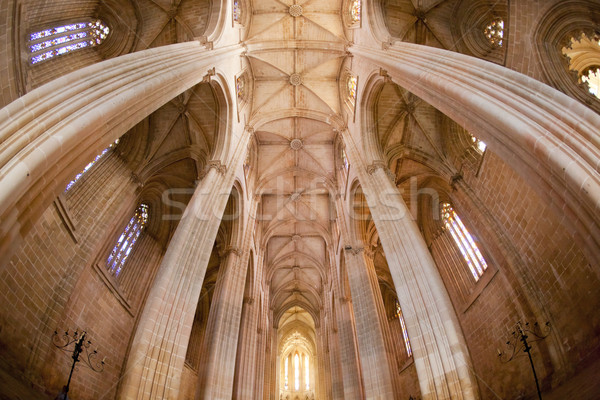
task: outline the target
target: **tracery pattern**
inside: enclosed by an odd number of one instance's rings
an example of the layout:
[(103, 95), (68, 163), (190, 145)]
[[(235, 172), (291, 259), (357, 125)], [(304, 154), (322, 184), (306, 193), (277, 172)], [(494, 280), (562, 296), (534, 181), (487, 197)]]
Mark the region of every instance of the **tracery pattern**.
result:
[(148, 221), (149, 209), (148, 205), (141, 203), (136, 210), (133, 216), (130, 220), (124, 231), (119, 238), (107, 260), (107, 266), (110, 272), (117, 276), (119, 275), (125, 262), (134, 246), (141, 233), (145, 227)]
[(88, 22), (83, 22), (65, 25), (32, 33), (29, 38), (29, 49), (32, 54), (30, 61), (31, 64), (35, 64), (75, 50), (98, 45), (102, 43), (110, 33), (110, 29), (100, 20)]
[(477, 282), (487, 268), (487, 264), (470, 234), (462, 222), (449, 203), (443, 203), (441, 212), (444, 224), (446, 228), (450, 233), (459, 249), (469, 268), (475, 280)]
[(504, 25), (504, 21), (500, 18), (498, 18), (489, 23), (484, 30), (484, 35), (493, 46), (497, 47), (501, 47), (503, 45)]

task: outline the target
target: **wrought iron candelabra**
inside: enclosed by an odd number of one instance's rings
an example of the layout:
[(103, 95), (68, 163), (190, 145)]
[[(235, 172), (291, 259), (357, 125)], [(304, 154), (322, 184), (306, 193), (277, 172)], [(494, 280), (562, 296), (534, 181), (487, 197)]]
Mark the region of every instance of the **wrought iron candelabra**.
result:
[(98, 354), (97, 349), (91, 350), (92, 345), (91, 341), (86, 339), (87, 333), (84, 331), (80, 332), (76, 329), (71, 335), (68, 330), (63, 333), (54, 332), (52, 341), (54, 346), (70, 354), (73, 360), (67, 384), (63, 388), (57, 399), (63, 400), (68, 400), (68, 393), (72, 376), (77, 363), (81, 361), (89, 368), (96, 372), (103, 372), (106, 358), (105, 356), (102, 360), (98, 360)]
[(531, 353), (531, 344), (544, 339), (550, 334), (551, 327), (549, 322), (546, 322), (542, 327), (536, 322), (531, 326), (528, 321), (524, 325), (518, 320), (514, 331), (511, 334), (512, 338), (506, 342), (508, 349), (505, 353), (498, 349), (498, 356), (501, 362), (507, 363), (519, 355), (521, 351), (527, 354), (529, 359), (535, 382), (539, 400), (542, 400), (541, 392)]

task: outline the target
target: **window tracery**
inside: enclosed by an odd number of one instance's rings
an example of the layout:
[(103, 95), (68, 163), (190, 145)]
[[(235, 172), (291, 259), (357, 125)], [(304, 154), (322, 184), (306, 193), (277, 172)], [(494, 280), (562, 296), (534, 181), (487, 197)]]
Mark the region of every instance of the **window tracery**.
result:
[(451, 235), (459, 249), (460, 252), (467, 263), (470, 270), (475, 280), (478, 281), (487, 268), (487, 264), (470, 234), (462, 222), (449, 203), (441, 203), (441, 209), (442, 217), (444, 225)]
[(408, 357), (412, 357), (412, 350), (409, 339), (404, 318), (402, 312), (399, 302), (396, 301), (396, 316), (399, 320), (400, 323), (403, 336), (405, 347)]
[(481, 153), (482, 153), (486, 150), (487, 146), (484, 142), (477, 138), (473, 136), (472, 137), (472, 141), (475, 148)]
[(74, 23), (43, 30), (30, 34), (29, 39), (29, 50), (32, 55), (29, 63), (34, 64), (83, 48), (96, 46), (100, 44), (107, 38), (110, 33), (109, 27), (99, 20)]
[(91, 162), (86, 165), (82, 171), (75, 176), (73, 180), (68, 183), (64, 191), (66, 192), (89, 170), (101, 159), (120, 142), (118, 138), (115, 142), (110, 145), (94, 158)]
[(500, 18), (496, 18), (486, 26), (484, 30), (484, 34), (492, 46), (496, 47), (500, 47), (503, 45), (504, 27), (504, 21)]
[(239, 101), (243, 101), (245, 98), (245, 90), (246, 92), (245, 85), (245, 80), (242, 74), (236, 78), (236, 90), (237, 96)]
[(579, 83), (587, 84), (588, 91), (595, 96), (600, 98), (600, 40), (597, 38), (590, 39), (584, 33), (578, 38), (571, 38), (570, 45), (562, 49), (562, 53), (569, 59), (569, 69), (578, 72)]
[(241, 23), (241, 14), (242, 12), (241, 7), (239, 3), (239, 0), (234, 0), (233, 3), (233, 18), (234, 22), (239, 23)]
[(304, 359), (305, 365), (305, 378), (306, 390), (309, 390), (310, 388), (310, 380), (309, 375), (310, 377), (310, 371), (309, 360), (308, 355), (305, 355)]
[(297, 392), (300, 388), (300, 366), (299, 355), (295, 353), (294, 360), (294, 388)]
[(120, 236), (117, 242), (109, 256), (106, 263), (110, 272), (117, 276), (120, 274), (123, 266), (134, 246), (141, 233), (144, 229), (148, 221), (149, 209), (148, 205), (142, 202), (137, 208), (133, 216), (123, 232)]

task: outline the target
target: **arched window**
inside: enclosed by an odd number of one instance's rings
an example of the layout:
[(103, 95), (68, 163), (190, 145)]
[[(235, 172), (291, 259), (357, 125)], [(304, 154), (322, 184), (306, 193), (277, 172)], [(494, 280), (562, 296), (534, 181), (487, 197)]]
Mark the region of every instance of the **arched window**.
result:
[(404, 342), (408, 357), (412, 357), (412, 349), (411, 347), (405, 322), (399, 302), (396, 302), (396, 316), (398, 317), (401, 327)]
[(487, 146), (484, 142), (473, 136), (472, 135), (472, 140), (475, 148), (481, 153), (482, 153), (486, 150)]
[(236, 90), (237, 96), (239, 101), (243, 101), (245, 97), (245, 79), (243, 75), (241, 75), (236, 78)]
[(495, 47), (500, 47), (503, 45), (504, 27), (504, 21), (500, 18), (496, 18), (486, 26), (484, 30), (484, 34), (490, 43)]
[(589, 92), (600, 98), (600, 42), (597, 38), (589, 39), (584, 33), (578, 38), (571, 38), (570, 46), (562, 49), (563, 54), (567, 56), (569, 60), (569, 66), (570, 70), (576, 71), (580, 82), (587, 84)]
[(115, 142), (110, 145), (94, 158), (94, 160), (87, 164), (82, 171), (75, 176), (73, 180), (68, 183), (65, 189), (65, 192), (67, 192), (85, 173), (94, 166), (96, 162), (103, 158), (104, 155), (106, 154), (118, 144), (119, 140), (118, 138)]
[(309, 360), (308, 355), (305, 355), (304, 359), (305, 365), (305, 378), (306, 390), (309, 390), (310, 388), (310, 371)]
[(357, 23), (361, 21), (361, 0), (354, 0), (351, 2), (350, 11), (351, 20), (353, 23)]
[(355, 104), (357, 92), (357, 77), (352, 75), (349, 75), (347, 81), (347, 87), (348, 99), (351, 103), (353, 105)]
[(30, 63), (35, 64), (69, 52), (88, 47), (92, 47), (100, 44), (106, 39), (111, 30), (99, 19), (94, 21), (75, 23), (56, 27), (32, 33), (29, 37), (28, 47), (31, 54)]
[(349, 166), (349, 162), (346, 154), (345, 149), (342, 149), (341, 151), (342, 163), (344, 168), (346, 172), (348, 172)]
[(289, 380), (288, 376), (289, 368), (289, 357), (286, 357), (285, 364), (284, 373), (285, 379), (284, 386), (285, 390), (288, 390), (289, 384), (288, 385)]
[(300, 387), (300, 363), (299, 356), (297, 353), (294, 357), (294, 388), (297, 392), (298, 391)]
[(466, 228), (449, 203), (443, 203), (441, 206), (442, 219), (446, 228), (450, 233), (459, 249), (469, 268), (475, 280), (478, 281), (487, 267), (487, 265), (480, 251)]
[(107, 260), (107, 269), (116, 276), (119, 275), (123, 266), (133, 247), (147, 223), (149, 210), (148, 205), (141, 203), (136, 210), (133, 216), (130, 220), (124, 231), (120, 236), (117, 242)]

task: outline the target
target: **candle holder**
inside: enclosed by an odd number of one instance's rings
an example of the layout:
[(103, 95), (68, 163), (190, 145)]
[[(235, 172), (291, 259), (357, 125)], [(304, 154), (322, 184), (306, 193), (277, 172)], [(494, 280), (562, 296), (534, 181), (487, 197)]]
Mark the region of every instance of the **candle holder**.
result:
[(501, 362), (506, 363), (517, 357), (520, 353), (522, 351), (528, 355), (535, 382), (539, 400), (542, 400), (541, 392), (531, 353), (531, 344), (544, 339), (549, 336), (551, 328), (550, 323), (546, 322), (542, 327), (536, 322), (531, 326), (528, 321), (524, 325), (518, 320), (514, 331), (511, 334), (512, 338), (505, 343), (508, 349), (505, 353), (498, 348), (498, 356)]
[(68, 400), (68, 393), (73, 372), (77, 363), (83, 360), (83, 364), (96, 372), (102, 372), (104, 368), (106, 356), (102, 360), (98, 360), (98, 354), (97, 349), (91, 350), (92, 344), (90, 340), (86, 340), (87, 332), (75, 330), (71, 335), (68, 330), (63, 333), (59, 333), (55, 330), (52, 340), (53, 345), (59, 349), (67, 353), (71, 353), (71, 357), (73, 360), (67, 383), (63, 388), (61, 392), (55, 400)]

